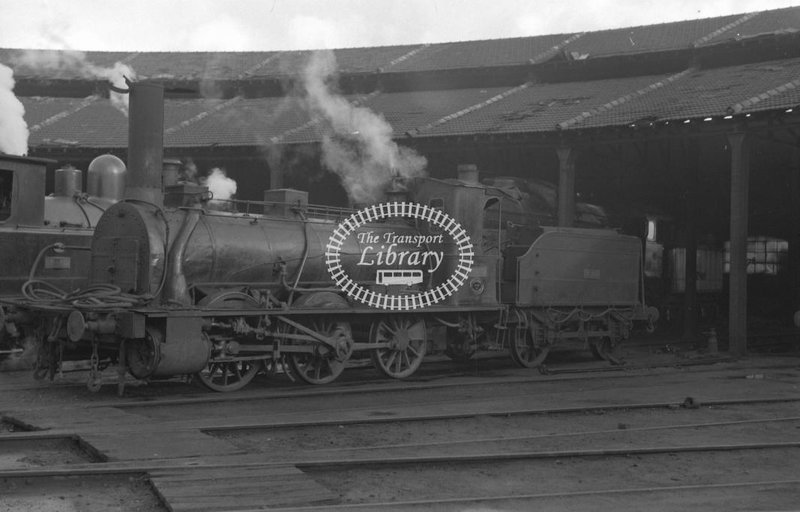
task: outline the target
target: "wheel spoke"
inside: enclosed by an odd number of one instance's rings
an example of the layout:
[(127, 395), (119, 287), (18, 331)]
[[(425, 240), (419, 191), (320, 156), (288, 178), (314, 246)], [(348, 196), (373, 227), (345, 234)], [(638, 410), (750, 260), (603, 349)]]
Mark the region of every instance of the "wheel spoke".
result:
[(380, 348), (372, 351), (371, 356), (373, 363), (381, 372), (390, 377), (397, 378), (404, 378), (413, 374), (421, 363), (425, 355), (426, 341), (425, 337), (426, 329), (422, 319), (412, 317), (395, 315), (375, 322), (370, 331), (370, 343), (388, 344), (391, 348)]
[[(222, 392), (237, 390), (243, 387), (251, 381), (263, 366), (261, 361), (255, 360), (247, 361), (209, 361), (205, 369), (200, 371), (197, 376), (201, 383), (211, 390)], [(211, 295), (201, 300), (198, 305), (206, 307), (212, 307), (226, 309), (254, 309), (259, 307), (258, 300), (238, 290), (225, 290), (215, 294)]]
[[(291, 367), (302, 380), (310, 384), (326, 384), (336, 379), (344, 369), (344, 361), (333, 358), (335, 354), (326, 346), (321, 344), (314, 349), (320, 351), (314, 354), (290, 353), (288, 359)], [(321, 335), (340, 341), (351, 337), (350, 325), (345, 322), (316, 321), (308, 327)]]
[(206, 368), (197, 374), (198, 378), (203, 385), (214, 391), (224, 392), (237, 390), (243, 387), (250, 382), (254, 378), (261, 368), (261, 364), (257, 361), (251, 361), (229, 362), (209, 362)]
[(540, 366), (548, 355), (550, 346), (543, 343), (541, 347), (537, 346), (537, 341), (534, 337), (534, 333), (539, 333), (540, 329), (535, 323), (526, 328), (517, 328), (513, 334), (510, 344), (510, 351), (512, 359), (522, 367), (533, 368)]
[(393, 365), (395, 361), (397, 356), (397, 352), (395, 351), (391, 351), (388, 359), (386, 363), (386, 367), (389, 368)]

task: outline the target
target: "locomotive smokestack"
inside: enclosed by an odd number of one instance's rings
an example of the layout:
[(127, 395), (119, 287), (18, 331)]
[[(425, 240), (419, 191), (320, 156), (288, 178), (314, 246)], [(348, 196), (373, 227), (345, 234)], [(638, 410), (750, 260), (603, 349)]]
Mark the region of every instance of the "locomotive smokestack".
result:
[(385, 192), (386, 196), (388, 202), (403, 202), (408, 200), (409, 196), (409, 192), (406, 180), (398, 174), (395, 174), (392, 178), (390, 185), (387, 188)]
[(177, 185), (180, 172), (180, 168), (182, 164), (179, 159), (170, 158), (170, 159), (163, 159), (163, 185), (165, 189), (172, 186)]
[(164, 90), (162, 84), (148, 83), (129, 83), (130, 93), (129, 104), (129, 130), (128, 171), (125, 198), (143, 200), (163, 206), (162, 181), (163, 139), (164, 123)]

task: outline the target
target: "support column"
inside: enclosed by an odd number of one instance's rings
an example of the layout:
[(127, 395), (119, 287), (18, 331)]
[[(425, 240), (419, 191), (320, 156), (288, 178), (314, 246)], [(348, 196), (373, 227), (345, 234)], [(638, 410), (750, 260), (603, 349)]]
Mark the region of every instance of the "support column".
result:
[(747, 249), (750, 165), (749, 140), (744, 132), (738, 132), (727, 135), (731, 150), (730, 255), (729, 292), (729, 351), (736, 356), (745, 355), (747, 348)]
[(576, 152), (573, 147), (562, 146), (556, 149), (559, 161), (558, 205), (558, 227), (573, 227), (575, 218), (575, 168)]
[(699, 184), (698, 175), (700, 168), (700, 148), (697, 140), (688, 140), (686, 148), (686, 173), (684, 179), (685, 187), (684, 194), (685, 206), (684, 210), (685, 220), (685, 262), (683, 316), (684, 321), (682, 338), (686, 341), (694, 341), (697, 334), (697, 319), (698, 315), (697, 300), (697, 191)]
[(792, 229), (788, 238), (788, 262), (791, 287), (794, 291), (792, 299), (795, 302), (792, 304), (794, 312), (800, 309), (800, 137), (796, 137), (795, 146), (792, 153), (791, 167), (790, 171), (791, 223)]

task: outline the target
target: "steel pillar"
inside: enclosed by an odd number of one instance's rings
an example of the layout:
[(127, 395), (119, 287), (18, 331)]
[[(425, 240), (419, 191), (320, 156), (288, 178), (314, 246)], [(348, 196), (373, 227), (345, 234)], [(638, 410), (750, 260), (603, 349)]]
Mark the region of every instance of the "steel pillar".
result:
[(575, 218), (575, 168), (576, 152), (573, 147), (567, 147), (563, 146), (556, 149), (559, 161), (558, 205), (558, 227), (573, 227)]
[(730, 262), (729, 285), (729, 350), (733, 355), (740, 356), (745, 354), (747, 350), (747, 250), (749, 195), (750, 154), (749, 140), (744, 132), (736, 132), (727, 135), (731, 150), (731, 189), (730, 212)]

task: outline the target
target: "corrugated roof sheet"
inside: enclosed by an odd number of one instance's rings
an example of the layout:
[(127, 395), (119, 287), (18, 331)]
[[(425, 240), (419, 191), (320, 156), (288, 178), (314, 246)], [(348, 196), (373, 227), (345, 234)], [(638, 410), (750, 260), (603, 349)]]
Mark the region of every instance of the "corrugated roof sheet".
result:
[[(563, 52), (573, 58), (591, 58), (681, 49), (709, 45), (732, 39), (751, 37), (766, 33), (800, 30), (800, 6), (782, 9), (720, 17), (574, 34), (561, 34), (493, 40), (455, 42), (424, 45), (405, 45), (334, 50), (341, 73), (368, 73), (381, 71), (410, 72), (515, 65), (545, 61)], [(294, 74), (306, 64), (311, 51), (264, 52), (65, 52), (0, 49), (0, 62), (14, 67), (16, 77), (83, 78), (87, 75), (75, 65), (76, 59), (100, 68), (110, 68), (117, 62), (128, 64), (139, 77), (176, 80), (227, 79), (237, 80), (275, 78)], [(27, 64), (25, 57), (30, 57), (42, 64), (46, 62), (63, 65), (40, 70)]]
[[(773, 109), (785, 109), (800, 105), (800, 85), (785, 86), (800, 79), (800, 58), (791, 60), (760, 63), (707, 70), (691, 71), (681, 78), (666, 86), (631, 100), (608, 111), (588, 118), (572, 127), (580, 128), (635, 124), (645, 118), (649, 121), (682, 121), (688, 119), (723, 116), (734, 113), (752, 113)], [(759, 101), (748, 101), (753, 99), (759, 97)], [(736, 109), (737, 104), (743, 104)]]
[[(525, 84), (515, 87), (507, 87), (373, 94), (346, 98), (353, 104), (363, 106), (383, 117), (392, 127), (395, 137), (429, 137), (471, 134), (514, 134), (613, 126), (625, 126), (646, 120), (650, 122), (742, 114), (800, 106), (800, 58), (704, 70), (688, 70), (679, 73), (552, 84)], [(168, 99), (165, 103), (165, 145), (170, 146), (233, 146), (316, 142), (328, 128), (326, 123), (315, 120), (300, 100), (292, 97), (247, 99), (238, 97), (226, 100)], [(127, 143), (127, 119), (104, 98), (22, 98), (29, 126), (39, 126), (31, 132), (30, 145), (77, 144), (87, 147), (124, 147)]]

